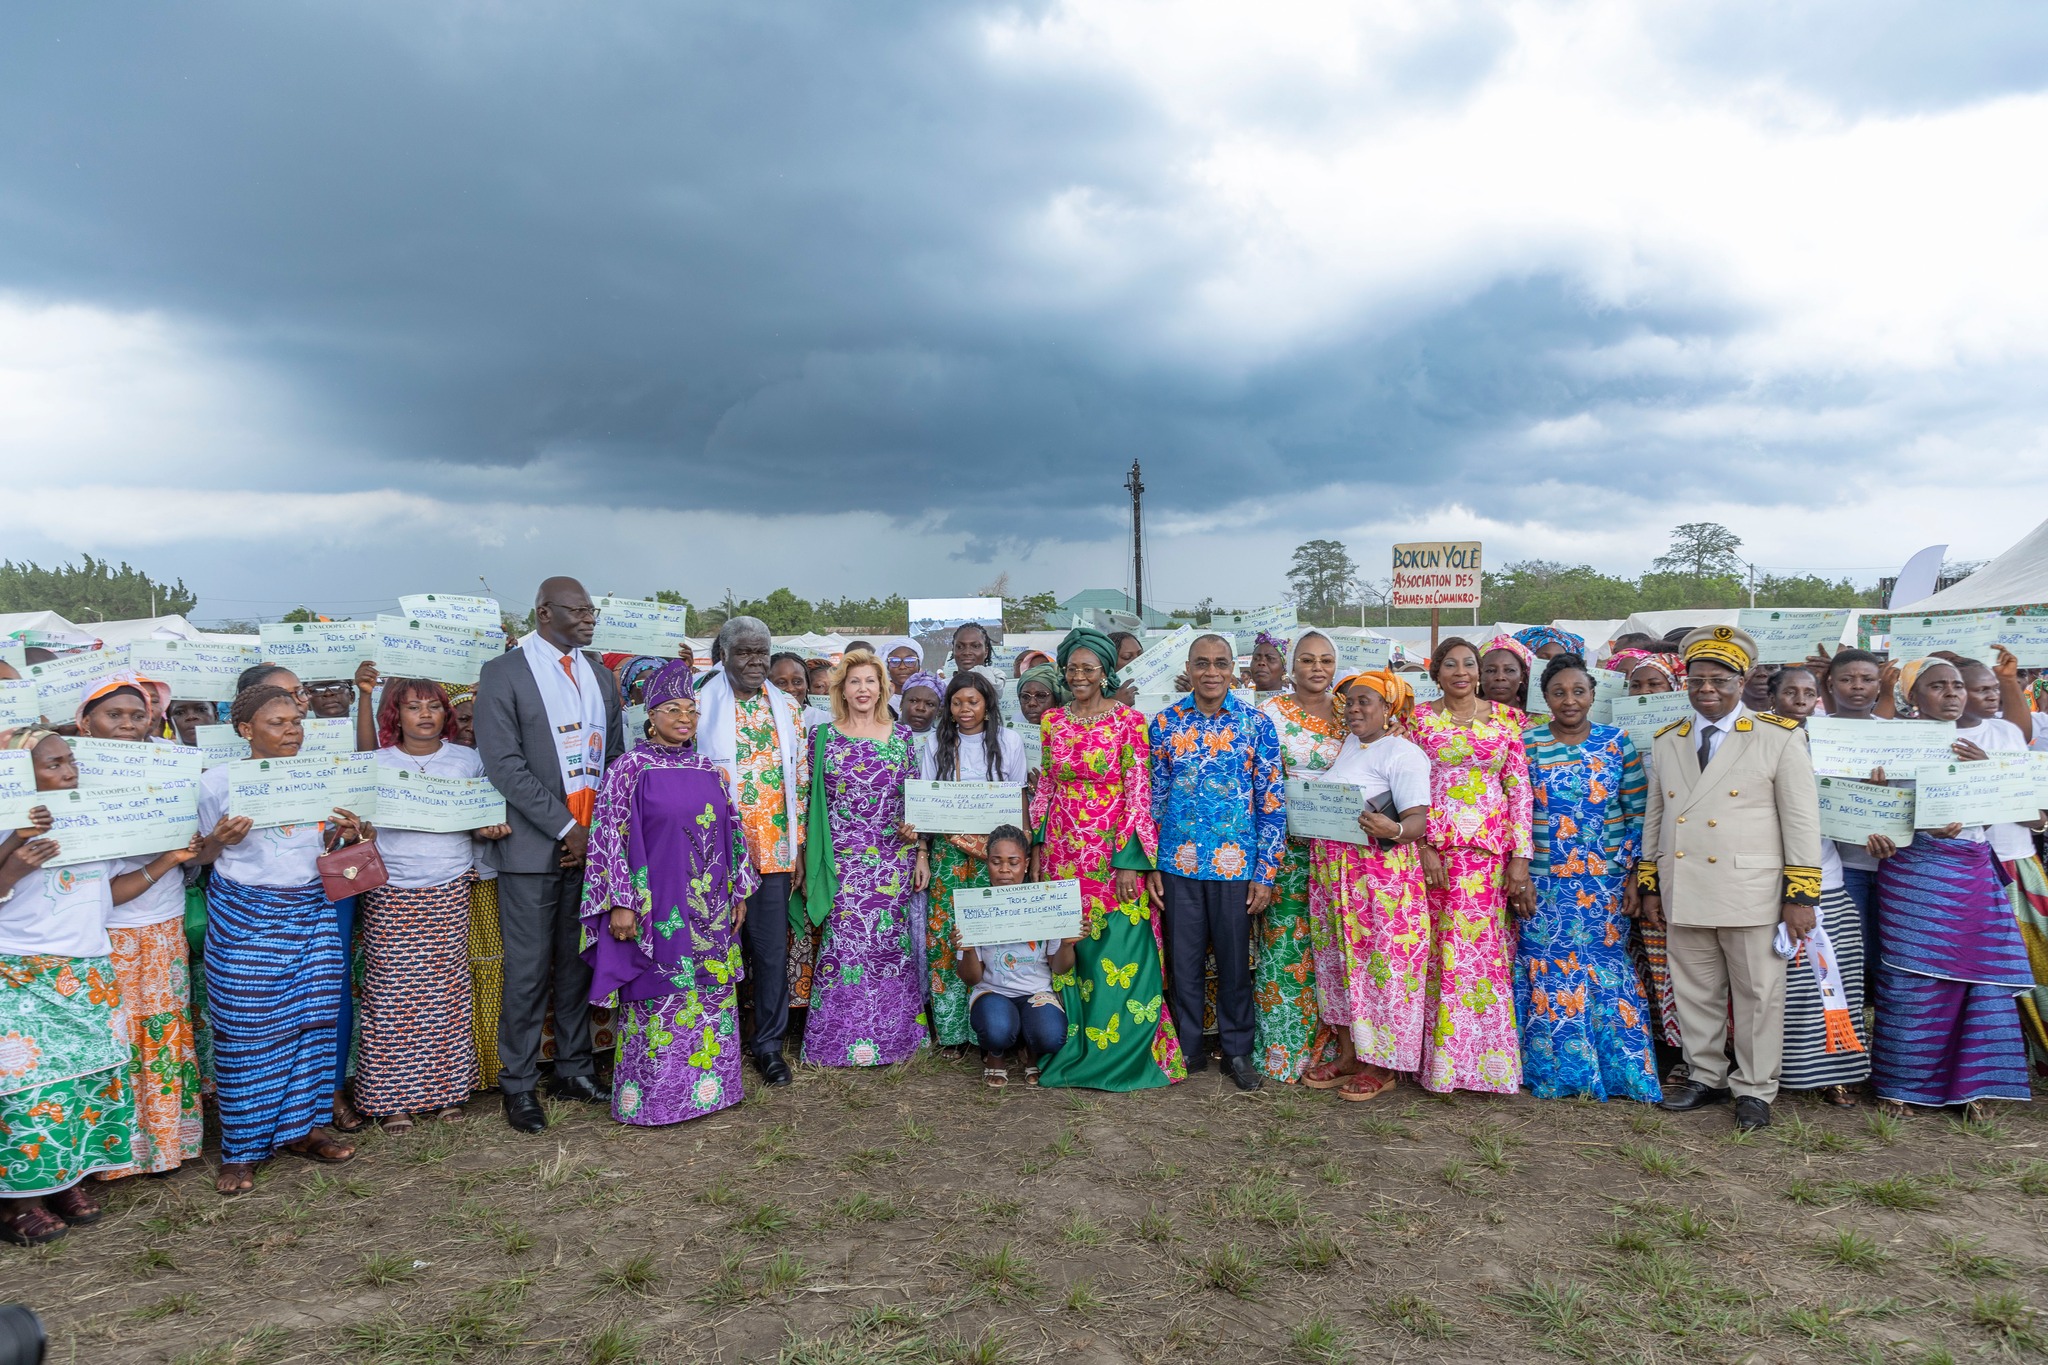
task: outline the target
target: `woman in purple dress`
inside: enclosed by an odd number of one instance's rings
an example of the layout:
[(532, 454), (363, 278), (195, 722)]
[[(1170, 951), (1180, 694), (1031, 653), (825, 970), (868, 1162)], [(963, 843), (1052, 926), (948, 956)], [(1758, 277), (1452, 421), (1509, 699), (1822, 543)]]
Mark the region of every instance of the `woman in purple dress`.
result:
[(834, 723), (816, 729), (802, 891), (791, 896), (791, 923), (801, 931), (823, 924), (802, 1053), (807, 1063), (834, 1066), (882, 1066), (906, 1060), (927, 1042), (923, 997), (924, 951), (913, 930), (911, 900), (929, 881), (928, 863), (917, 845), (916, 831), (904, 822), (904, 782), (916, 774), (910, 729), (892, 721), (886, 709), (888, 685), (881, 661), (864, 649), (844, 654), (829, 684)]
[(739, 935), (747, 897), (759, 884), (720, 767), (692, 750), (698, 718), (688, 660), (669, 661), (648, 683), (645, 695), (651, 740), (609, 765), (599, 790), (588, 848), (582, 915), (582, 955), (594, 970), (590, 1003), (614, 1010), (617, 1032), (612, 1115), (622, 1123), (654, 1127), (703, 1116), (741, 1101), (742, 1089), (735, 991), (742, 974)]

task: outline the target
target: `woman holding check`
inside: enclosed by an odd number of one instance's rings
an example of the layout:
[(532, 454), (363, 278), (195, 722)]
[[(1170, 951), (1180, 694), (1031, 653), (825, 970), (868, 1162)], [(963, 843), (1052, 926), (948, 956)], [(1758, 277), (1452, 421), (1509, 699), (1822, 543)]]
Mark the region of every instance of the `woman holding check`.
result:
[(1400, 732), (1414, 709), (1412, 688), (1390, 669), (1357, 674), (1339, 684), (1348, 736), (1335, 759), (1315, 779), (1358, 786), (1367, 808), (1358, 816), (1365, 843), (1316, 838), (1310, 843), (1310, 903), (1315, 985), (1320, 1019), (1336, 1041), (1338, 1056), (1309, 1066), (1303, 1082), (1314, 1089), (1336, 1089), (1341, 1099), (1366, 1102), (1393, 1088), (1396, 1073), (1419, 1071), (1427, 1021), (1424, 991), (1430, 964), (1429, 908), (1419, 851), (1430, 811), (1429, 759)]
[[(205, 772), (199, 794), (199, 828), (204, 841), (197, 860), (214, 868), (208, 886), (207, 999), (214, 1040), (216, 1089), (222, 1135), (218, 1191), (231, 1196), (252, 1188), (254, 1165), (280, 1151), (335, 1164), (353, 1158), (355, 1149), (316, 1130), (333, 1112), (336, 1024), (347, 982), (346, 953), (316, 865), (323, 850), (376, 837), (371, 825), (345, 809), (333, 809), (331, 821), (257, 828), (249, 816), (229, 814), (229, 764)], [(231, 705), (230, 724), (250, 743), (252, 759), (294, 758), (303, 739), (302, 712), (292, 692), (261, 683), (243, 690)]]

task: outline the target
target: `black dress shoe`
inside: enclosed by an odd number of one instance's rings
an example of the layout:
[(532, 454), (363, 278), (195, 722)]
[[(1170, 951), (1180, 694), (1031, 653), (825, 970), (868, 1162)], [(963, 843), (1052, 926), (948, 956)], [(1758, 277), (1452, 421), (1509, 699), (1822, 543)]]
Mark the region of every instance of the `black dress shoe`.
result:
[(1209, 1066), (1209, 1057), (1206, 1051), (1190, 1051), (1183, 1049), (1183, 1058), (1185, 1070), (1188, 1075), (1192, 1075), (1206, 1071)]
[(1224, 1069), (1241, 1091), (1254, 1091), (1263, 1085), (1264, 1077), (1249, 1055), (1225, 1058)]
[(547, 1125), (545, 1115), (537, 1095), (531, 1091), (513, 1093), (509, 1091), (502, 1096), (505, 1119), (513, 1129), (523, 1133), (536, 1134), (544, 1131)]
[(1725, 1087), (1706, 1087), (1690, 1081), (1666, 1084), (1660, 1108), (1674, 1112), (1686, 1112), (1713, 1104), (1727, 1103), (1731, 1097), (1731, 1091)]
[(610, 1104), (612, 1097), (611, 1089), (598, 1085), (589, 1075), (551, 1079), (547, 1086), (548, 1093), (553, 1097), (595, 1104)]
[(1737, 1129), (1746, 1132), (1753, 1131), (1771, 1126), (1771, 1108), (1768, 1102), (1754, 1096), (1742, 1096), (1733, 1101)]
[(775, 1088), (793, 1084), (793, 1073), (780, 1051), (769, 1053), (757, 1053), (753, 1055), (755, 1067), (765, 1083)]

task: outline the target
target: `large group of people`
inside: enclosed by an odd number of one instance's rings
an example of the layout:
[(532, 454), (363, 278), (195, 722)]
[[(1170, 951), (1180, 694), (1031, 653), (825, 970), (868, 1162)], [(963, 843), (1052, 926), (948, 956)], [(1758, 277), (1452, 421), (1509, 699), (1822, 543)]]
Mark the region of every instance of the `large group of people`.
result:
[[(2029, 1072), (2048, 1066), (2048, 981), (2048, 886), (2035, 846), (2042, 822), (1923, 830), (1908, 844), (1824, 840), (1804, 728), (1809, 717), (1953, 721), (1961, 762), (2037, 744), (2032, 698), (2012, 658), (1887, 660), (1853, 648), (1771, 669), (1733, 626), (1612, 641), (1604, 659), (1556, 628), (1435, 644), (1426, 676), (1383, 666), (1340, 676), (1336, 643), (1317, 631), (1259, 638), (1243, 671), (1231, 638), (1203, 632), (1190, 643), (1175, 699), (1140, 710), (1122, 673), (1144, 644), (1084, 627), (999, 672), (988, 631), (963, 625), (933, 667), (915, 641), (851, 642), (830, 660), (778, 652), (758, 619), (726, 620), (709, 661), (600, 655), (590, 649), (596, 610), (580, 583), (555, 577), (539, 588), (532, 632), (485, 665), (474, 688), (401, 678), (303, 679), (272, 663), (250, 668), (225, 716), (258, 760), (296, 756), (310, 716), (348, 716), (379, 767), (491, 782), (506, 804), (504, 822), (457, 834), (386, 829), (343, 807), (317, 823), (260, 827), (233, 811), (227, 766), (200, 779), (197, 834), (152, 856), (61, 866), (47, 803), (0, 843), (0, 1238), (35, 1245), (98, 1219), (103, 1182), (168, 1175), (200, 1157), (211, 1113), (221, 1195), (240, 1194), (275, 1155), (346, 1163), (353, 1132), (466, 1122), (471, 1095), (494, 1086), (514, 1130), (546, 1128), (539, 1092), (606, 1107), (623, 1124), (673, 1125), (742, 1101), (745, 1062), (768, 1087), (792, 1084), (791, 1038), (810, 1067), (883, 1067), (927, 1049), (980, 1062), (980, 1082), (1121, 1091), (1174, 1085), (1214, 1064), (1239, 1089), (1292, 1083), (1367, 1103), (1400, 1087), (1732, 1108), (1739, 1127), (1764, 1127), (1781, 1086), (1902, 1112), (2029, 1097)], [(96, 681), (72, 717), (10, 733), (43, 793), (78, 785), (69, 736), (187, 745), (213, 710), (131, 671)], [(1071, 880), (1081, 921), (1062, 939), (968, 945), (954, 908), (963, 890)], [(906, 817), (911, 781), (1015, 787), (1017, 818), (978, 834), (919, 832)], [(1646, 747), (1594, 717), (1602, 678), (1632, 695), (1683, 690), (1691, 709)], [(1289, 834), (1289, 787), (1333, 783), (1355, 792), (1356, 833)], [(334, 860), (378, 871), (362, 894), (334, 896)]]

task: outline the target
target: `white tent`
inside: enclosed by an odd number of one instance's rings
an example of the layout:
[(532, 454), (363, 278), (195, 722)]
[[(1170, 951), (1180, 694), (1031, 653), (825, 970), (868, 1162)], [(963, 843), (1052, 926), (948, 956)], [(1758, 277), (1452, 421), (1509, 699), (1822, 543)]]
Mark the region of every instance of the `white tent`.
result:
[(1952, 587), (1895, 610), (1908, 610), (1915, 613), (1980, 610), (2048, 604), (2048, 522), (2044, 522), (2013, 546)]
[(88, 645), (94, 637), (89, 628), (82, 628), (52, 611), (29, 612), (0, 614), (0, 636), (18, 636), (31, 633), (70, 645)]
[(216, 636), (202, 632), (181, 615), (172, 615), (131, 620), (81, 623), (75, 628), (96, 636), (105, 647), (117, 647), (141, 640), (245, 640), (253, 644), (258, 637)]
[(1723, 609), (1678, 609), (1635, 612), (1613, 633), (1617, 635), (1640, 632), (1660, 637), (1682, 626), (1689, 629), (1710, 625), (1737, 625), (1737, 608)]

